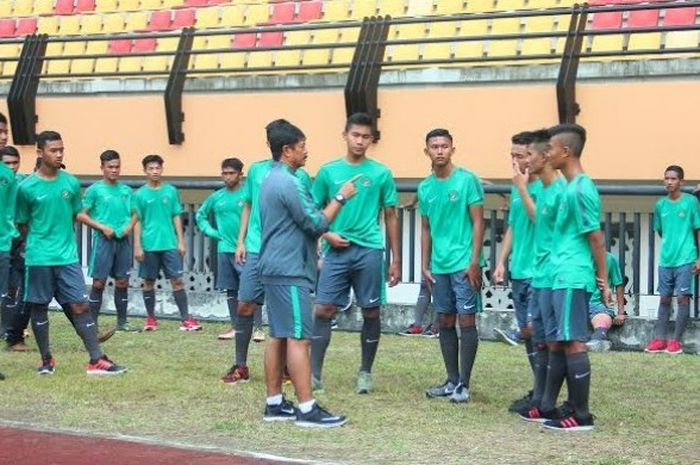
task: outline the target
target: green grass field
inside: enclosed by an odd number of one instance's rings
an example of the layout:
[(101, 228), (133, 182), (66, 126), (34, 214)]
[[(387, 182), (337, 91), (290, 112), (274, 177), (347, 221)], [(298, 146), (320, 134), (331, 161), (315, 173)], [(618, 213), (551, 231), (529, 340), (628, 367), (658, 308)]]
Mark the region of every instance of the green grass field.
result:
[[(0, 355), (0, 368), (9, 378), (0, 384), (0, 418), (43, 426), (110, 434), (120, 434), (279, 455), (334, 463), (459, 464), (589, 464), (606, 465), (641, 464), (665, 465), (698, 463), (700, 452), (696, 423), (700, 409), (700, 356), (629, 353), (593, 354), (592, 412), (597, 416), (596, 432), (579, 434), (544, 431), (507, 413), (506, 408), (511, 400), (522, 395), (530, 380), (523, 349), (492, 342), (481, 342), (472, 382), (472, 401), (464, 406), (425, 398), (423, 390), (445, 378), (437, 340), (383, 336), (375, 368), (376, 392), (363, 397), (353, 393), (354, 377), (359, 361), (358, 334), (335, 332), (329, 349), (325, 375), (326, 393), (318, 398), (322, 404), (349, 416), (350, 422), (341, 429), (322, 431), (301, 430), (290, 424), (265, 424), (261, 419), (264, 396), (261, 360), (263, 345), (251, 343), (252, 382), (241, 386), (225, 386), (218, 380), (231, 363), (232, 343), (216, 341), (215, 336), (225, 325), (208, 323), (202, 333), (180, 333), (173, 322), (164, 322), (156, 333), (118, 334), (103, 346), (108, 356), (130, 369), (123, 377), (91, 379), (85, 375), (86, 352), (62, 314), (52, 314), (52, 351), (57, 359), (57, 371), (53, 377), (40, 377), (34, 372), (39, 360), (38, 353)], [(113, 324), (112, 317), (102, 317), (101, 324)]]

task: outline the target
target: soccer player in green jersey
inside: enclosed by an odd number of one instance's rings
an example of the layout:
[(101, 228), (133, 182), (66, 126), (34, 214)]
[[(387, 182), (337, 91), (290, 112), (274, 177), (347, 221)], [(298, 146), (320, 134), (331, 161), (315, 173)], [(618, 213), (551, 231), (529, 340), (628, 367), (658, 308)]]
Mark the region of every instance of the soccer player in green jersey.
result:
[(601, 294), (600, 290), (596, 288), (589, 302), (589, 317), (594, 331), (586, 345), (590, 351), (602, 352), (610, 349), (611, 344), (607, 337), (607, 333), (613, 325), (617, 326), (621, 326), (626, 319), (623, 279), (618, 260), (612, 253), (607, 252), (606, 256), (608, 275), (608, 286), (610, 290), (615, 292), (615, 299), (617, 306), (617, 312), (611, 307), (614, 302), (608, 302), (606, 298)]
[[(16, 235), (16, 230), (14, 218), (17, 183), (14, 173), (7, 165), (0, 163), (0, 293), (2, 301), (0, 303), (2, 307), (0, 314), (1, 324), (0, 335), (4, 335), (7, 328), (11, 326), (12, 314), (6, 303), (10, 273), (10, 253), (13, 239)], [(0, 149), (4, 149), (8, 140), (7, 123), (6, 117), (0, 113)], [(4, 375), (0, 372), (0, 380), (4, 379)]]
[[(478, 335), (476, 325), (476, 314), (481, 311), (482, 267), (483, 263), (482, 250), (484, 230), (483, 210), (484, 192), (478, 177), (473, 172), (452, 164), (452, 156), (455, 150), (452, 135), (446, 129), (434, 129), (427, 134), (425, 153), (433, 161), (434, 172), (418, 185), (419, 206), (422, 219), (422, 269), (424, 277), (432, 289), (433, 305), (439, 316), (440, 327), (439, 340), (447, 375), (445, 382), (426, 391), (427, 398), (448, 397), (452, 403), (468, 402), (470, 398), (470, 378), (478, 347)], [(461, 336), (458, 341), (456, 327), (458, 321)]]
[(52, 131), (45, 131), (37, 136), (37, 153), (42, 162), (37, 172), (22, 182), (18, 188), (16, 221), (27, 234), (25, 261), (26, 265), (25, 284), (25, 300), (31, 309), (32, 326), (42, 360), (38, 372), (42, 375), (54, 374), (55, 360), (50, 351), (48, 308), (50, 301), (54, 298), (63, 306), (68, 306), (73, 313), (73, 325), (88, 351), (90, 359), (87, 369), (88, 375), (116, 375), (127, 371), (109, 360), (100, 349), (96, 325), (88, 309), (83, 273), (79, 262), (73, 221), (81, 209), (79, 180), (61, 169), (65, 146), (59, 133)]
[[(253, 334), (253, 327), (256, 319), (264, 302), (265, 294), (259, 274), (258, 265), (261, 244), (260, 189), (263, 181), (271, 171), (274, 163), (273, 159), (265, 159), (252, 164), (248, 172), (244, 187), (246, 204), (241, 215), (236, 252), (236, 261), (242, 268), (240, 275), (239, 298), (236, 329), (234, 362), (228, 371), (221, 379), (225, 384), (235, 384), (248, 382), (250, 378), (247, 360), (250, 341)], [(282, 118), (269, 123), (266, 127), (266, 137), (269, 143), (271, 131), (280, 126), (285, 126), (290, 123)], [(299, 168), (295, 171), (295, 175), (309, 190), (311, 185), (311, 179), (304, 169)]]
[(312, 362), (314, 386), (317, 391), (322, 390), (322, 367), (331, 337), (332, 318), (347, 301), (349, 292), (352, 286), (357, 304), (362, 309), (363, 323), (361, 331), (361, 364), (356, 383), (356, 393), (368, 393), (374, 389), (371, 373), (380, 337), (380, 305), (385, 302), (384, 241), (378, 217), (383, 212), (391, 250), (392, 262), (388, 270), (389, 286), (395, 286), (400, 281), (401, 271), (399, 233), (396, 209), (398, 197), (392, 173), (388, 167), (367, 157), (366, 153), (373, 141), (373, 121), (367, 114), (355, 113), (347, 119), (343, 135), (346, 145), (346, 154), (343, 158), (327, 163), (320, 168), (315, 179), (312, 191), (315, 202), (320, 209), (331, 202), (344, 182), (356, 176), (358, 193), (352, 204), (343, 209), (324, 237), (324, 254), (317, 287), (314, 332), (312, 343)]
[(134, 247), (136, 260), (141, 262), (139, 275), (143, 280), (143, 298), (148, 316), (144, 327), (145, 331), (157, 330), (157, 321), (155, 317), (155, 282), (161, 269), (171, 284), (174, 299), (179, 311), (181, 320), (180, 331), (197, 331), (202, 329), (201, 325), (189, 315), (187, 296), (182, 277), (183, 271), (183, 263), (182, 259), (185, 254), (185, 247), (181, 215), (183, 210), (178, 191), (173, 185), (162, 181), (163, 158), (155, 154), (144, 157), (142, 164), (148, 182), (136, 191), (132, 198), (132, 208), (138, 219), (134, 228)]
[[(534, 238), (535, 202), (542, 188), (542, 184), (538, 177), (529, 171), (529, 161), (528, 146), (532, 141), (532, 133), (522, 132), (512, 136), (511, 161), (513, 172), (513, 184), (510, 195), (510, 205), (508, 219), (508, 227), (505, 234), (500, 255), (492, 279), (497, 283), (506, 283), (505, 271), (506, 262), (511, 256), (510, 274), (512, 297), (520, 338), (525, 341), (526, 356), (531, 367), (534, 371), (534, 354), (529, 327), (528, 308), (532, 293), (531, 282), (534, 271), (534, 255), (531, 248)], [(531, 393), (512, 403), (509, 410), (514, 412), (530, 403)], [(496, 333), (508, 342), (514, 343), (507, 334), (499, 329), (495, 329)]]
[(599, 285), (604, 296), (608, 294), (604, 236), (600, 228), (600, 198), (594, 182), (583, 170), (581, 158), (586, 139), (586, 130), (577, 124), (562, 124), (549, 129), (551, 135), (549, 157), (552, 167), (561, 171), (568, 182), (558, 208), (554, 231), (552, 298), (552, 305), (556, 322), (556, 342), (550, 347), (547, 379), (541, 407), (542, 411), (552, 411), (564, 379), (566, 379), (569, 393), (568, 399), (573, 411), (565, 413), (562, 418), (545, 421), (544, 427), (557, 430), (586, 431), (594, 429), (593, 418), (589, 411), (589, 397), (591, 374), (591, 366), (587, 352), (589, 303), (591, 294)]
[(127, 323), (128, 282), (132, 267), (133, 254), (129, 236), (137, 219), (131, 212), (131, 203), (132, 189), (119, 181), (121, 162), (119, 153), (113, 150), (106, 150), (99, 156), (103, 178), (86, 189), (83, 200), (83, 210), (77, 215), (78, 220), (92, 228), (92, 247), (89, 265), (89, 274), (93, 280), (89, 300), (90, 311), (96, 324), (102, 303), (104, 290), (107, 278), (111, 276), (114, 280), (114, 301), (117, 317), (117, 331), (133, 331)]
[[(218, 336), (222, 340), (232, 340), (235, 334), (236, 318), (241, 267), (235, 260), (235, 253), (239, 229), (241, 213), (246, 202), (245, 191), (240, 182), (243, 175), (243, 163), (237, 158), (227, 158), (221, 163), (222, 176), (224, 183), (224, 187), (211, 194), (203, 203), (197, 212), (196, 217), (197, 225), (203, 233), (217, 242), (217, 265), (216, 288), (226, 291), (227, 303), (232, 329)], [(213, 217), (214, 225), (210, 224), (210, 217)]]
[[(654, 228), (661, 238), (661, 249), (659, 263), (659, 282), (658, 289), (660, 300), (654, 337), (645, 350), (652, 353), (661, 352), (672, 354), (679, 354), (683, 352), (682, 338), (689, 316), (690, 299), (693, 294), (693, 274), (700, 274), (700, 263), (696, 242), (700, 240), (700, 213), (697, 199), (693, 195), (681, 192), (684, 178), (683, 168), (675, 164), (666, 168), (664, 175), (664, 182), (668, 195), (656, 203), (654, 214)], [(678, 305), (674, 335), (668, 340), (668, 324), (671, 311), (672, 299), (675, 294)]]

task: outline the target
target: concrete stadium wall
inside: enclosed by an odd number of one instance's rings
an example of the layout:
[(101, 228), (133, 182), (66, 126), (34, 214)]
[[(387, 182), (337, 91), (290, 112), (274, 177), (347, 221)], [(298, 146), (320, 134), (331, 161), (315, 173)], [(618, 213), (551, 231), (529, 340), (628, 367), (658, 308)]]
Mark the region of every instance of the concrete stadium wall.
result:
[[(309, 137), (309, 170), (313, 174), (321, 164), (342, 154), (345, 148), (340, 135), (345, 117), (342, 88), (318, 90), (286, 88), (278, 91), (191, 92), (184, 95), (186, 142), (181, 146), (168, 146), (162, 95), (158, 93), (95, 95), (66, 94), (58, 96), (40, 95), (37, 101), (38, 129), (55, 129), (63, 134), (67, 148), (66, 161), (69, 171), (81, 175), (98, 174), (97, 155), (106, 148), (118, 149), (125, 156), (124, 175), (141, 175), (140, 159), (147, 153), (161, 153), (166, 159), (166, 175), (188, 177), (217, 176), (222, 157), (236, 155), (248, 163), (267, 156), (263, 126), (273, 118), (284, 117), (300, 125)], [(396, 178), (425, 177), (428, 165), (422, 152), (424, 133), (435, 127), (446, 127), (454, 133), (457, 147), (456, 162), (472, 169), (486, 179), (506, 179), (510, 177), (509, 136), (522, 129), (552, 125), (557, 119), (554, 83), (506, 83), (497, 84), (396, 86), (379, 87), (381, 141), (373, 148), (373, 155), (393, 168)], [(585, 155), (585, 166), (595, 179), (659, 181), (664, 166), (672, 163), (684, 165), (690, 179), (700, 178), (700, 158), (694, 149), (695, 116), (700, 105), (700, 81), (689, 78), (646, 81), (584, 81), (577, 86), (577, 98), (583, 109), (578, 121), (589, 129), (590, 137)], [(33, 159), (33, 147), (22, 147), (23, 156)], [(5, 100), (0, 103), (0, 111), (8, 114)], [(23, 171), (27, 171), (32, 163), (24, 162)]]

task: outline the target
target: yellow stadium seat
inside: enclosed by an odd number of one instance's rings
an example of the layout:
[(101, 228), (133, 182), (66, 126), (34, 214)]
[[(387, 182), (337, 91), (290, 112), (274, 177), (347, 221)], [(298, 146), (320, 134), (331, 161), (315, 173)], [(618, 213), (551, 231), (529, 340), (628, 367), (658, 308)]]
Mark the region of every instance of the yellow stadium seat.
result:
[(324, 43), (322, 44), (335, 43), (338, 41), (338, 29), (321, 29), (313, 31), (313, 43), (317, 44)]
[(246, 53), (239, 52), (237, 53), (228, 53), (221, 56), (220, 59), (221, 68), (241, 69), (245, 67), (246, 57)]
[(433, 14), (433, 8), (434, 6), (432, 0), (408, 0), (407, 15), (410, 16), (425, 16)]
[(526, 19), (525, 30), (527, 32), (536, 32), (540, 33), (547, 32), (552, 32), (554, 28), (554, 16), (541, 16), (539, 17), (529, 17)]
[(107, 53), (108, 47), (108, 41), (104, 40), (98, 41), (88, 41), (86, 48), (86, 54), (90, 55), (91, 54), (103, 54)]
[(171, 37), (173, 38), (167, 37), (169, 38), (162, 38), (158, 39), (157, 46), (157, 51), (172, 51), (177, 50), (179, 39), (178, 37)]
[(20, 51), (20, 44), (0, 44), (0, 56), (5, 57), (15, 57), (19, 55)]
[(148, 21), (148, 13), (143, 11), (133, 12), (127, 14), (126, 24), (124, 29), (127, 31), (138, 31), (147, 29)]
[(259, 23), (267, 22), (269, 19), (269, 6), (266, 2), (265, 4), (250, 4), (246, 9), (245, 14), (245, 18), (244, 25), (255, 25)]
[(149, 10), (160, 9), (163, 5), (163, 4), (162, 0), (141, 0), (139, 8), (143, 10)]
[[(605, 35), (593, 36), (592, 39), (591, 52), (599, 52), (622, 51), (624, 36), (621, 34), (616, 34), (614, 35)], [(598, 59), (619, 59), (619, 57), (599, 57)]]
[(496, 9), (500, 11), (509, 11), (523, 9), (525, 6), (523, 0), (497, 0)]
[(140, 1), (138, 0), (119, 0), (119, 10), (122, 11), (138, 11), (140, 8)]
[[(124, 15), (121, 13), (114, 13), (110, 14), (104, 15), (104, 20), (103, 31), (106, 33), (116, 33), (124, 31)], [(85, 26), (85, 22), (83, 22), (83, 29)], [(82, 30), (85, 32), (85, 29)]]
[(48, 56), (58, 56), (62, 54), (63, 54), (64, 43), (62, 42), (49, 42), (47, 45), (45, 55)]
[[(95, 65), (95, 59), (77, 59), (72, 61), (71, 66), (71, 73), (75, 74), (78, 73), (83, 74), (96, 72)], [(86, 44), (86, 55), (107, 53), (108, 41), (91, 41)], [(106, 62), (101, 64), (102, 67), (110, 68), (112, 62)], [(102, 60), (113, 60), (114, 69), (116, 70), (116, 58), (100, 59)]]
[(323, 20), (328, 21), (340, 21), (348, 19), (350, 15), (350, 6), (349, 1), (345, 0), (334, 0), (332, 1), (325, 1), (323, 8)]
[(451, 58), (452, 51), (451, 50), (451, 45), (448, 43), (434, 43), (432, 44), (426, 44), (423, 53), (423, 60), (428, 60), (447, 59)]
[(485, 35), (488, 29), (488, 25), (486, 20), (470, 20), (468, 21), (462, 21), (460, 29), (460, 36), (466, 36)]
[[(365, 17), (375, 16), (377, 14), (377, 10), (375, 0), (355, 0), (352, 5), (351, 18), (356, 19), (362, 19)], [(404, 9), (403, 0), (394, 0), (389, 2), (385, 1), (381, 3), (389, 9), (389, 5), (400, 5), (400, 7), (402, 14)], [(394, 14), (387, 12), (383, 12), (380, 14)]]
[(17, 63), (16, 61), (13, 61), (9, 62), (4, 62), (2, 68), (2, 75), (7, 76), (13, 76), (15, 73), (17, 67)]
[(33, 15), (51, 15), (55, 12), (53, 10), (54, 6), (54, 2), (50, 0), (35, 0), (33, 10)]
[(311, 31), (287, 31), (285, 34), (285, 38), (284, 45), (305, 45), (311, 42)]
[(118, 11), (119, 7), (118, 4), (118, 0), (96, 0), (96, 5), (95, 12), (109, 12)]
[(467, 0), (466, 8), (463, 12), (470, 13), (480, 13), (496, 11), (497, 9), (495, 5), (493, 0)]
[(551, 39), (547, 38), (536, 38), (532, 39), (524, 39), (523, 41), (521, 53), (523, 55), (547, 55), (552, 53), (552, 43)]
[(50, 74), (66, 74), (70, 73), (70, 67), (71, 61), (67, 59), (62, 60), (51, 60), (46, 62), (45, 73)]
[[(405, 15), (405, 11), (406, 7), (404, 0), (384, 1), (380, 0), (378, 3), (378, 14), (381, 16), (389, 15), (393, 17), (401, 17)], [(371, 16), (375, 13), (370, 13), (369, 7), (370, 8), (372, 2), (366, 2), (370, 5), (366, 7), (366, 11), (365, 16)], [(353, 11), (353, 16), (357, 18), (357, 19), (361, 19), (361, 16), (356, 16)], [(362, 2), (362, 0), (356, 0), (355, 3)], [(430, 1), (432, 0), (425, 0)]]
[(675, 31), (673, 32), (668, 32), (666, 35), (664, 49), (670, 49), (683, 48), (698, 47), (698, 31)]
[(301, 59), (301, 50), (287, 50), (285, 51), (277, 51), (275, 55), (275, 67), (299, 66)]
[(192, 50), (201, 50), (206, 48), (207, 44), (207, 37), (195, 37), (193, 41), (192, 48)]
[(520, 18), (507, 18), (503, 19), (493, 20), (492, 27), (491, 34), (516, 34), (520, 32)]
[(216, 36), (209, 36), (207, 43), (207, 49), (231, 49), (231, 37), (227, 35), (218, 35)]
[(488, 49), (488, 56), (496, 56), (500, 57), (509, 56), (515, 56), (517, 53), (517, 40), (493, 40), (489, 42)]
[(13, 5), (12, 0), (0, 0), (0, 18), (6, 18), (12, 16)]
[(424, 38), (426, 34), (426, 25), (422, 23), (417, 24), (407, 24), (395, 26), (397, 31), (397, 39), (415, 39)]
[(218, 7), (214, 7), (212, 8), (201, 8), (197, 10), (197, 19), (196, 23), (199, 29), (216, 27), (220, 24), (220, 11)]
[(94, 72), (95, 68), (95, 59), (78, 59), (76, 60), (72, 60), (71, 65), (71, 74), (90, 74)]
[(66, 42), (64, 48), (63, 55), (81, 55), (85, 54), (86, 46), (87, 46), (86, 42), (82, 41), (78, 41), (74, 42)]
[(59, 16), (45, 16), (38, 18), (37, 26), (37, 33), (44, 33), (50, 35), (54, 35), (58, 32), (59, 24)]
[(321, 65), (325, 65), (329, 63), (330, 57), (330, 51), (327, 49), (314, 49), (312, 50), (305, 50), (303, 58), (303, 64), (306, 66)]
[(205, 54), (193, 57), (192, 69), (198, 70), (211, 69), (218, 69), (218, 58), (216, 54)]
[(448, 15), (462, 13), (465, 9), (465, 0), (438, 0), (436, 3), (436, 15)]
[(453, 22), (435, 22), (430, 24), (430, 29), (428, 35), (430, 37), (454, 37), (456, 34), (457, 23)]
[(119, 72), (136, 72), (142, 70), (142, 61), (141, 57), (123, 57), (119, 59)]
[(419, 46), (415, 44), (410, 45), (400, 45), (392, 46), (388, 47), (386, 54), (391, 62), (408, 61), (414, 61), (419, 59), (420, 53)]
[(360, 29), (358, 28), (343, 28), (340, 32), (340, 37), (339, 41), (344, 43), (353, 42), (357, 42), (359, 37)]
[(638, 33), (636, 34), (630, 34), (627, 50), (656, 50), (660, 49), (661, 45), (661, 33)]
[[(184, 0), (164, 0), (163, 3), (163, 7), (166, 8), (180, 7), (184, 4)], [(144, 70), (146, 66), (144, 62)]]
[(76, 15), (72, 16), (64, 16), (60, 18), (59, 33), (60, 35), (64, 35), (79, 34), (81, 27), (80, 20), (80, 16)]
[(557, 19), (556, 30), (559, 31), (568, 31), (571, 21), (570, 15), (565, 15), (561, 16), (558, 16)]
[(244, 10), (242, 6), (238, 5), (231, 5), (233, 6), (228, 6), (223, 9), (222, 15), (220, 23), (221, 26), (229, 27), (242, 26), (244, 22)]
[[(144, 57), (143, 64), (143, 71), (167, 71), (169, 68), (169, 57), (163, 56), (150, 56), (148, 57)], [(162, 78), (162, 75), (158, 76)]]
[(479, 41), (467, 41), (457, 43), (455, 47), (454, 57), (457, 59), (462, 58), (479, 58), (483, 57), (483, 43)]
[(15, 0), (13, 12), (13, 16), (28, 16), (32, 15), (33, 11), (33, 0)]
[(557, 7), (569, 7), (573, 5), (573, 0), (565, 0), (560, 3), (559, 0), (528, 0), (528, 9), (541, 9)]
[(249, 54), (247, 66), (249, 68), (264, 68), (272, 66), (272, 53), (268, 51), (260, 52), (252, 52)]
[(351, 48), (337, 48), (333, 49), (332, 56), (332, 64), (350, 64), (353, 58), (355, 49)]
[(102, 73), (115, 72), (117, 71), (118, 59), (116, 58), (97, 58), (95, 65), (95, 73)]

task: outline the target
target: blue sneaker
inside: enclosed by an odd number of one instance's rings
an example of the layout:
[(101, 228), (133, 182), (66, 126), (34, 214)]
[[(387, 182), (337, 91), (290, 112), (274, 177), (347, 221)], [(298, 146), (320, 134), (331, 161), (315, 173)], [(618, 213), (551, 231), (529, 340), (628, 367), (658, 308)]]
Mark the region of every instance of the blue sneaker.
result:
[(493, 331), (496, 338), (508, 344), (513, 346), (517, 346), (521, 340), (519, 331), (515, 330), (503, 330), (496, 328)]

